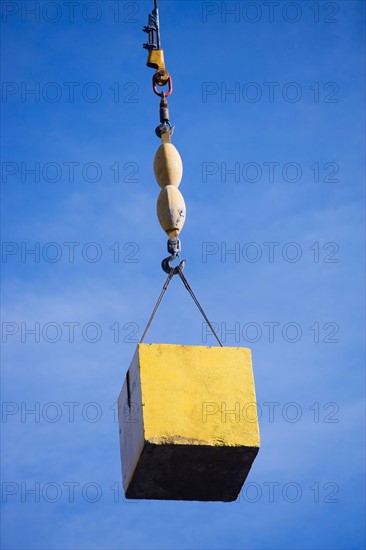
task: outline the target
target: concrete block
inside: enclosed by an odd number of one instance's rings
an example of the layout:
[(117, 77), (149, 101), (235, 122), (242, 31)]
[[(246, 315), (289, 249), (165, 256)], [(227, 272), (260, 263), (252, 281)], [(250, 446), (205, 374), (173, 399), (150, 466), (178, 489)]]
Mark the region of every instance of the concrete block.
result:
[(191, 346), (160, 344), (139, 344), (129, 369), (118, 400), (121, 457), (124, 489), (127, 498), (137, 499), (189, 500), (212, 501), (232, 501), (236, 499), (247, 476), (259, 449), (259, 430), (256, 409), (256, 401), (250, 350), (246, 348)]

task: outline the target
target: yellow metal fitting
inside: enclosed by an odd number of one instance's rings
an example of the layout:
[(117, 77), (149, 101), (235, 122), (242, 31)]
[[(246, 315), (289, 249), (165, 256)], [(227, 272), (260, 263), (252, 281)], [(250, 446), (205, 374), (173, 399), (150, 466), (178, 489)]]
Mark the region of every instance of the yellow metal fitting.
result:
[(156, 70), (154, 77), (156, 84), (160, 86), (164, 86), (168, 82), (169, 74), (165, 66), (164, 59), (164, 51), (161, 49), (151, 49), (148, 56), (147, 65), (148, 67), (155, 68)]

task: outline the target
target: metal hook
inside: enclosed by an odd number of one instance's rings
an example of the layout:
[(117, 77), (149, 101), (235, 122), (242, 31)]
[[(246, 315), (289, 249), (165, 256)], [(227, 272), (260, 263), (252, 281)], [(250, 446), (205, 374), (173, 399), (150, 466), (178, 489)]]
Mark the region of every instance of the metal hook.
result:
[(180, 256), (176, 255), (171, 255), (164, 259), (163, 260), (161, 264), (163, 271), (167, 273), (168, 274), (170, 274), (171, 270), (174, 269), (173, 274), (174, 275), (178, 274), (179, 271), (183, 271), (185, 264), (186, 260), (182, 260), (179, 264), (178, 266), (173, 267), (170, 263), (178, 257)]

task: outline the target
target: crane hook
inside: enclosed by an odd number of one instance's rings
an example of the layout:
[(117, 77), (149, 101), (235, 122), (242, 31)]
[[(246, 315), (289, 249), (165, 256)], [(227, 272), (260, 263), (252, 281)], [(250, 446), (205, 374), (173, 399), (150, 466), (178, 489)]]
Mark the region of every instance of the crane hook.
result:
[(178, 266), (175, 266), (175, 267), (171, 265), (171, 262), (179, 256), (176, 255), (171, 255), (164, 259), (163, 260), (161, 264), (162, 266), (163, 271), (168, 274), (170, 273), (173, 268), (173, 275), (177, 274), (184, 269), (186, 261), (187, 260), (181, 260), (181, 261)]
[(179, 271), (183, 271), (185, 264), (186, 260), (182, 260), (178, 266), (171, 266), (171, 262), (178, 258), (181, 250), (181, 245), (180, 241), (178, 237), (173, 237), (168, 240), (167, 245), (167, 249), (170, 254), (167, 258), (163, 259), (162, 263), (161, 263), (163, 271), (167, 273), (167, 274), (171, 273), (171, 270), (174, 269), (173, 274), (178, 274)]

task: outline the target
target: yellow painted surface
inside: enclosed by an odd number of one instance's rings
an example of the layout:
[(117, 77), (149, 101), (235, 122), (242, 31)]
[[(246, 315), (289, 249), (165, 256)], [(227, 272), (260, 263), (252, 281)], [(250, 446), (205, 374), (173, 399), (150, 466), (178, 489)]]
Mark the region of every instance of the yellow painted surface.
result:
[(154, 173), (159, 186), (163, 188), (168, 185), (179, 186), (181, 182), (183, 173), (183, 167), (181, 158), (178, 151), (172, 143), (166, 142), (161, 144), (156, 153), (154, 160)]
[(178, 188), (170, 185), (162, 189), (159, 195), (157, 203), (157, 214), (160, 224), (169, 237), (170, 238), (177, 236), (183, 227), (186, 215), (186, 209), (183, 197)]
[(147, 66), (152, 68), (159, 69), (164, 69), (166, 72), (166, 79), (167, 79), (169, 75), (168, 74), (165, 67), (164, 56), (164, 51), (161, 49), (154, 49), (150, 50), (148, 55)]
[(145, 440), (156, 443), (192, 444), (199, 445), (248, 446), (259, 447), (260, 440), (255, 401), (256, 401), (250, 350), (243, 348), (170, 345), (164, 344), (138, 344), (144, 432)]

